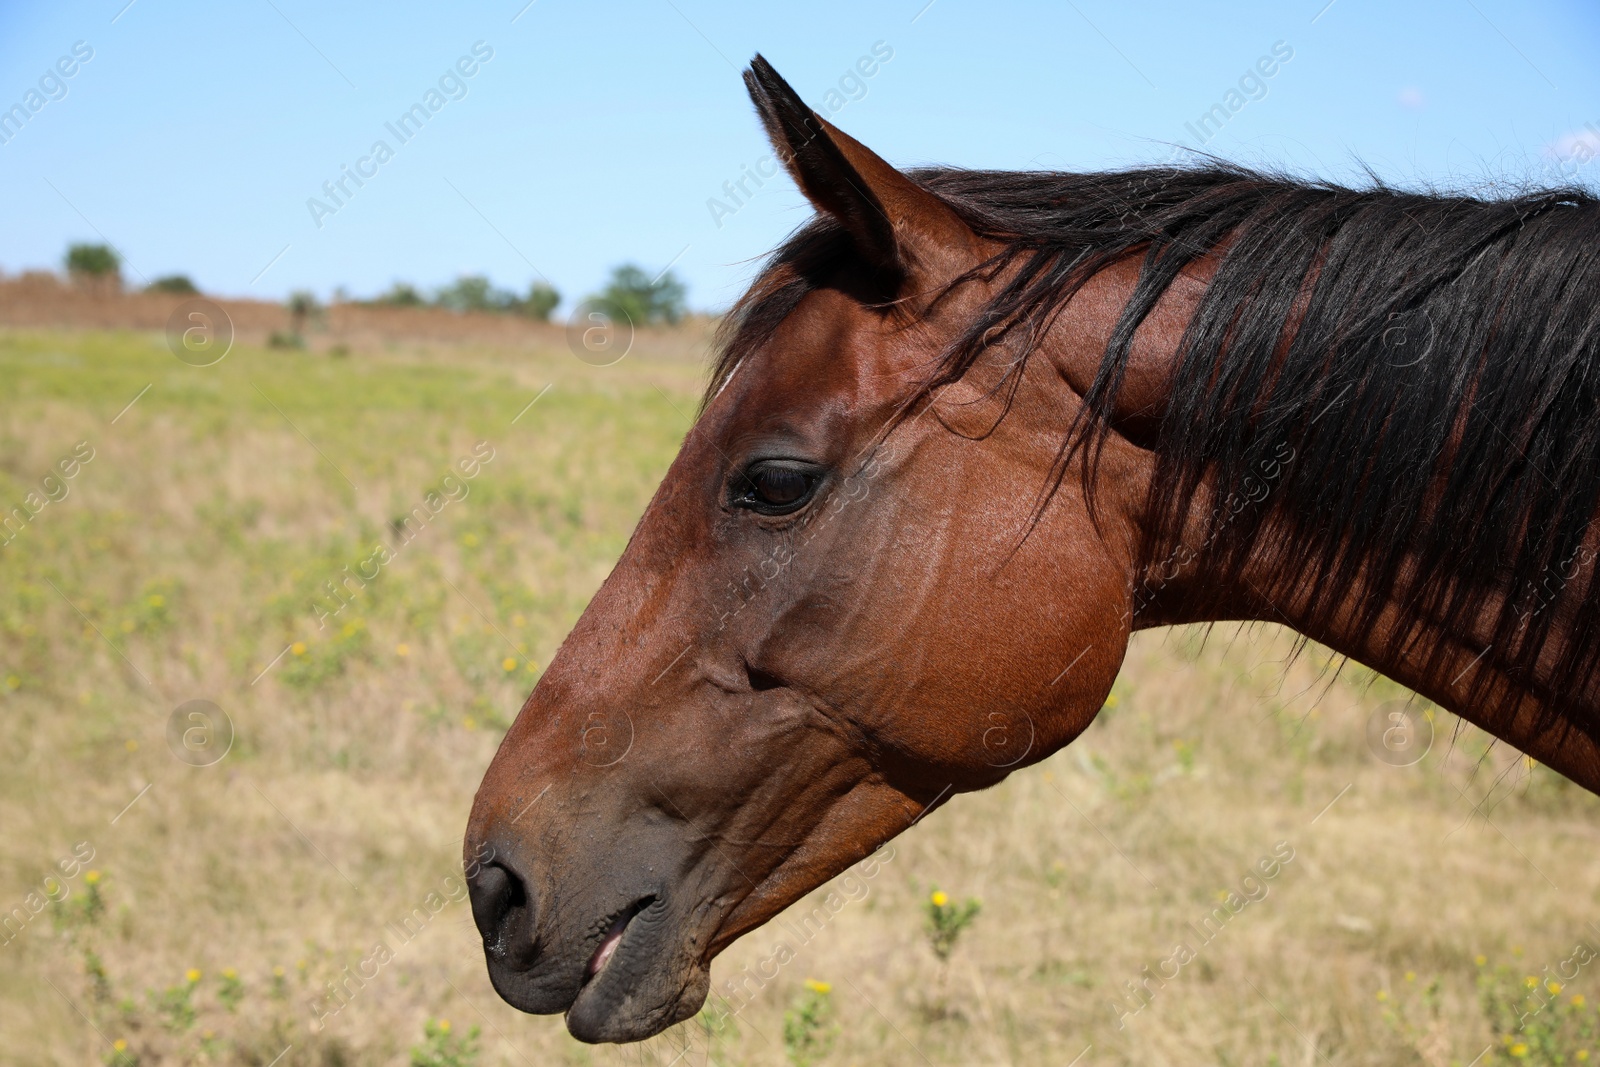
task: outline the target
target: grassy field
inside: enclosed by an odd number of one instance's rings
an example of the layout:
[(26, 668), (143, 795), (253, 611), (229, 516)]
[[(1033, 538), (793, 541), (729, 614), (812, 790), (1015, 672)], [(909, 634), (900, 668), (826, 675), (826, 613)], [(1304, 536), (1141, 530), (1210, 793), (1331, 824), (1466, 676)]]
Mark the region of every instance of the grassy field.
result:
[[(522, 1016), (492, 994), (459, 880), (460, 836), (475, 788), (511, 715), (614, 560), (687, 427), (702, 376), (700, 335), (655, 337), (614, 368), (590, 368), (558, 346), (358, 346), (349, 356), (240, 347), (212, 368), (180, 364), (156, 333), (0, 332), (0, 504), (48, 500), (0, 551), (0, 912), (0, 1063), (9, 1064), (566, 1064), (1357, 1064), (1580, 1063), (1595, 1016), (1600, 802), (1437, 711), (1429, 755), (1404, 769), (1373, 758), (1367, 722), (1406, 693), (1312, 648), (1290, 663), (1291, 640), (1271, 627), (1142, 634), (1106, 711), (1077, 744), (984, 794), (960, 798), (906, 835), (871, 868), (824, 890), (734, 948), (713, 969), (715, 989), (756, 970), (784, 940), (797, 956), (729, 1016), (714, 1012), (639, 1047), (591, 1049), (569, 1040), (559, 1019)], [(175, 759), (168, 731), (175, 709), (192, 699), (215, 702), (234, 727), (225, 755), (217, 733), (188, 737), (206, 767)], [(934, 890), (982, 907), (941, 963), (925, 927)], [(372, 545), (421, 505), (411, 540), (372, 576)], [(365, 974), (341, 1010), (325, 1015), (327, 984), (349, 968)], [(368, 967), (380, 941), (393, 959)]]

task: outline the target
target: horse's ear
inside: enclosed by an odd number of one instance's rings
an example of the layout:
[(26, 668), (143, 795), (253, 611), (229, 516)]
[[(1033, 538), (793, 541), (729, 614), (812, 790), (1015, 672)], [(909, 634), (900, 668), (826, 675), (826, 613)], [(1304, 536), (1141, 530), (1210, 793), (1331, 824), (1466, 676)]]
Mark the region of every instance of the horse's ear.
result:
[(931, 288), (949, 280), (972, 264), (978, 239), (949, 206), (870, 150), (813, 112), (763, 57), (757, 54), (743, 77), (754, 104), (780, 159), (810, 201), (842, 224), (867, 262), (901, 280), (914, 280), (919, 288)]

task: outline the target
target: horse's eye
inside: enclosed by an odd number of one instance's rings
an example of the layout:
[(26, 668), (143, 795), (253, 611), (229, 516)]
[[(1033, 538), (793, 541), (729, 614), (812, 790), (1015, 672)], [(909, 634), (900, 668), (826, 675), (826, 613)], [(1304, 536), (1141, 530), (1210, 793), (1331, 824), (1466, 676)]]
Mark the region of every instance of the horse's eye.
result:
[(808, 469), (780, 461), (763, 461), (754, 464), (743, 473), (736, 487), (734, 503), (762, 514), (775, 515), (786, 514), (797, 510), (809, 500), (820, 480), (818, 474)]

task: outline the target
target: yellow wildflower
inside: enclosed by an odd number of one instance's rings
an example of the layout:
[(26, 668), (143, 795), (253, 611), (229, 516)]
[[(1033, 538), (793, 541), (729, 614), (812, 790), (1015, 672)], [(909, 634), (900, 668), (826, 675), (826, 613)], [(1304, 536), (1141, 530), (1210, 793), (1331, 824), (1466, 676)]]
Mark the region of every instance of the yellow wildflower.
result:
[(91, 885), (98, 884), (101, 879), (101, 873), (97, 870), (89, 870), (85, 876), (85, 881)]
[(231, 980), (237, 978), (237, 973), (236, 969), (229, 967), (231, 968), (225, 968), (222, 972), (223, 977)]
[(292, 653), (297, 656), (300, 656), (305, 654), (307, 650), (307, 646), (305, 642), (295, 642), (291, 648)]
[(1580, 1062), (1586, 1062), (1589, 1058), (1589, 1052), (1585, 1048), (1584, 1050), (1580, 1050), (1575, 1054), (1575, 1058)]
[(159, 594), (152, 594), (147, 599), (147, 603), (152, 607), (162, 607), (164, 604), (164, 598)]
[(185, 976), (186, 980), (191, 984), (198, 983), (201, 977), (201, 972), (197, 969), (191, 968), (186, 971)]
[(1475, 964), (1480, 967), (1486, 965), (1487, 959), (1485, 955), (1479, 954), (1474, 959)]
[(1514, 1057), (1519, 1058), (1523, 1058), (1527, 1056), (1530, 1047), (1525, 1043), (1520, 1042), (1511, 1046), (1510, 1053)]
[(450, 1022), (446, 1019), (440, 1019), (438, 1023), (438, 1028), (441, 1033), (449, 1033), (451, 1027)]
[(947, 894), (942, 891), (936, 890), (930, 895), (930, 901), (935, 907), (942, 908), (948, 905), (949, 901)]
[(396, 653), (400, 656), (404, 657), (409, 655), (410, 651), (408, 644), (404, 643), (401, 643), (396, 646)]
[(126, 1040), (119, 1038), (113, 1042), (113, 1047), (118, 1053), (126, 1051), (128, 1044)]
[(131, 753), (137, 751), (138, 747), (138, 741), (130, 738), (124, 742), (125, 750)]
[(273, 975), (279, 978), (283, 977), (285, 973), (284, 966), (278, 965), (273, 968)]
[(815, 993), (825, 995), (831, 992), (831, 984), (827, 982), (807, 978), (804, 983), (807, 989)]
[(504, 671), (509, 672), (514, 671), (518, 665), (518, 661), (514, 658), (510, 657), (506, 657), (501, 664)]
[(1538, 981), (1536, 977), (1530, 975), (1525, 978), (1524, 983), (1526, 988), (1533, 989), (1538, 987)]
[(1585, 1002), (1584, 996), (1580, 994), (1575, 994), (1570, 999), (1571, 1005), (1576, 1008), (1580, 1008), (1584, 1006)]
[(1414, 982), (1416, 978), (1416, 972), (1412, 971), (1406, 971), (1403, 978), (1408, 982)]
[(1376, 994), (1376, 999), (1381, 1002), (1385, 1001), (1389, 998), (1387, 992), (1383, 990), (1379, 990)]
[(1554, 980), (1547, 980), (1546, 987), (1551, 994), (1558, 994), (1562, 991), (1562, 987), (1560, 983)]

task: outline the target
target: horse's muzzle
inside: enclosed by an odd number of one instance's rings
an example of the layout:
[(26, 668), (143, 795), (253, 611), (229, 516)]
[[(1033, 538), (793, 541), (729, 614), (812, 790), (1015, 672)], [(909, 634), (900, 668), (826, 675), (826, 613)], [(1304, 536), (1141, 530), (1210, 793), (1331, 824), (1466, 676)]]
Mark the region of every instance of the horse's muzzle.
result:
[(566, 1013), (569, 1032), (587, 1042), (643, 1040), (698, 1011), (709, 985), (709, 973), (692, 952), (697, 939), (674, 909), (666, 886), (658, 882), (637, 882), (638, 871), (607, 872), (599, 878), (583, 877), (571, 870), (558, 915), (549, 907), (541, 915), (539, 895), (509, 850), (496, 849), (494, 861), (481, 866), (469, 883), (472, 912), (483, 941), (490, 980), (501, 997), (518, 1009), (535, 1014)]

